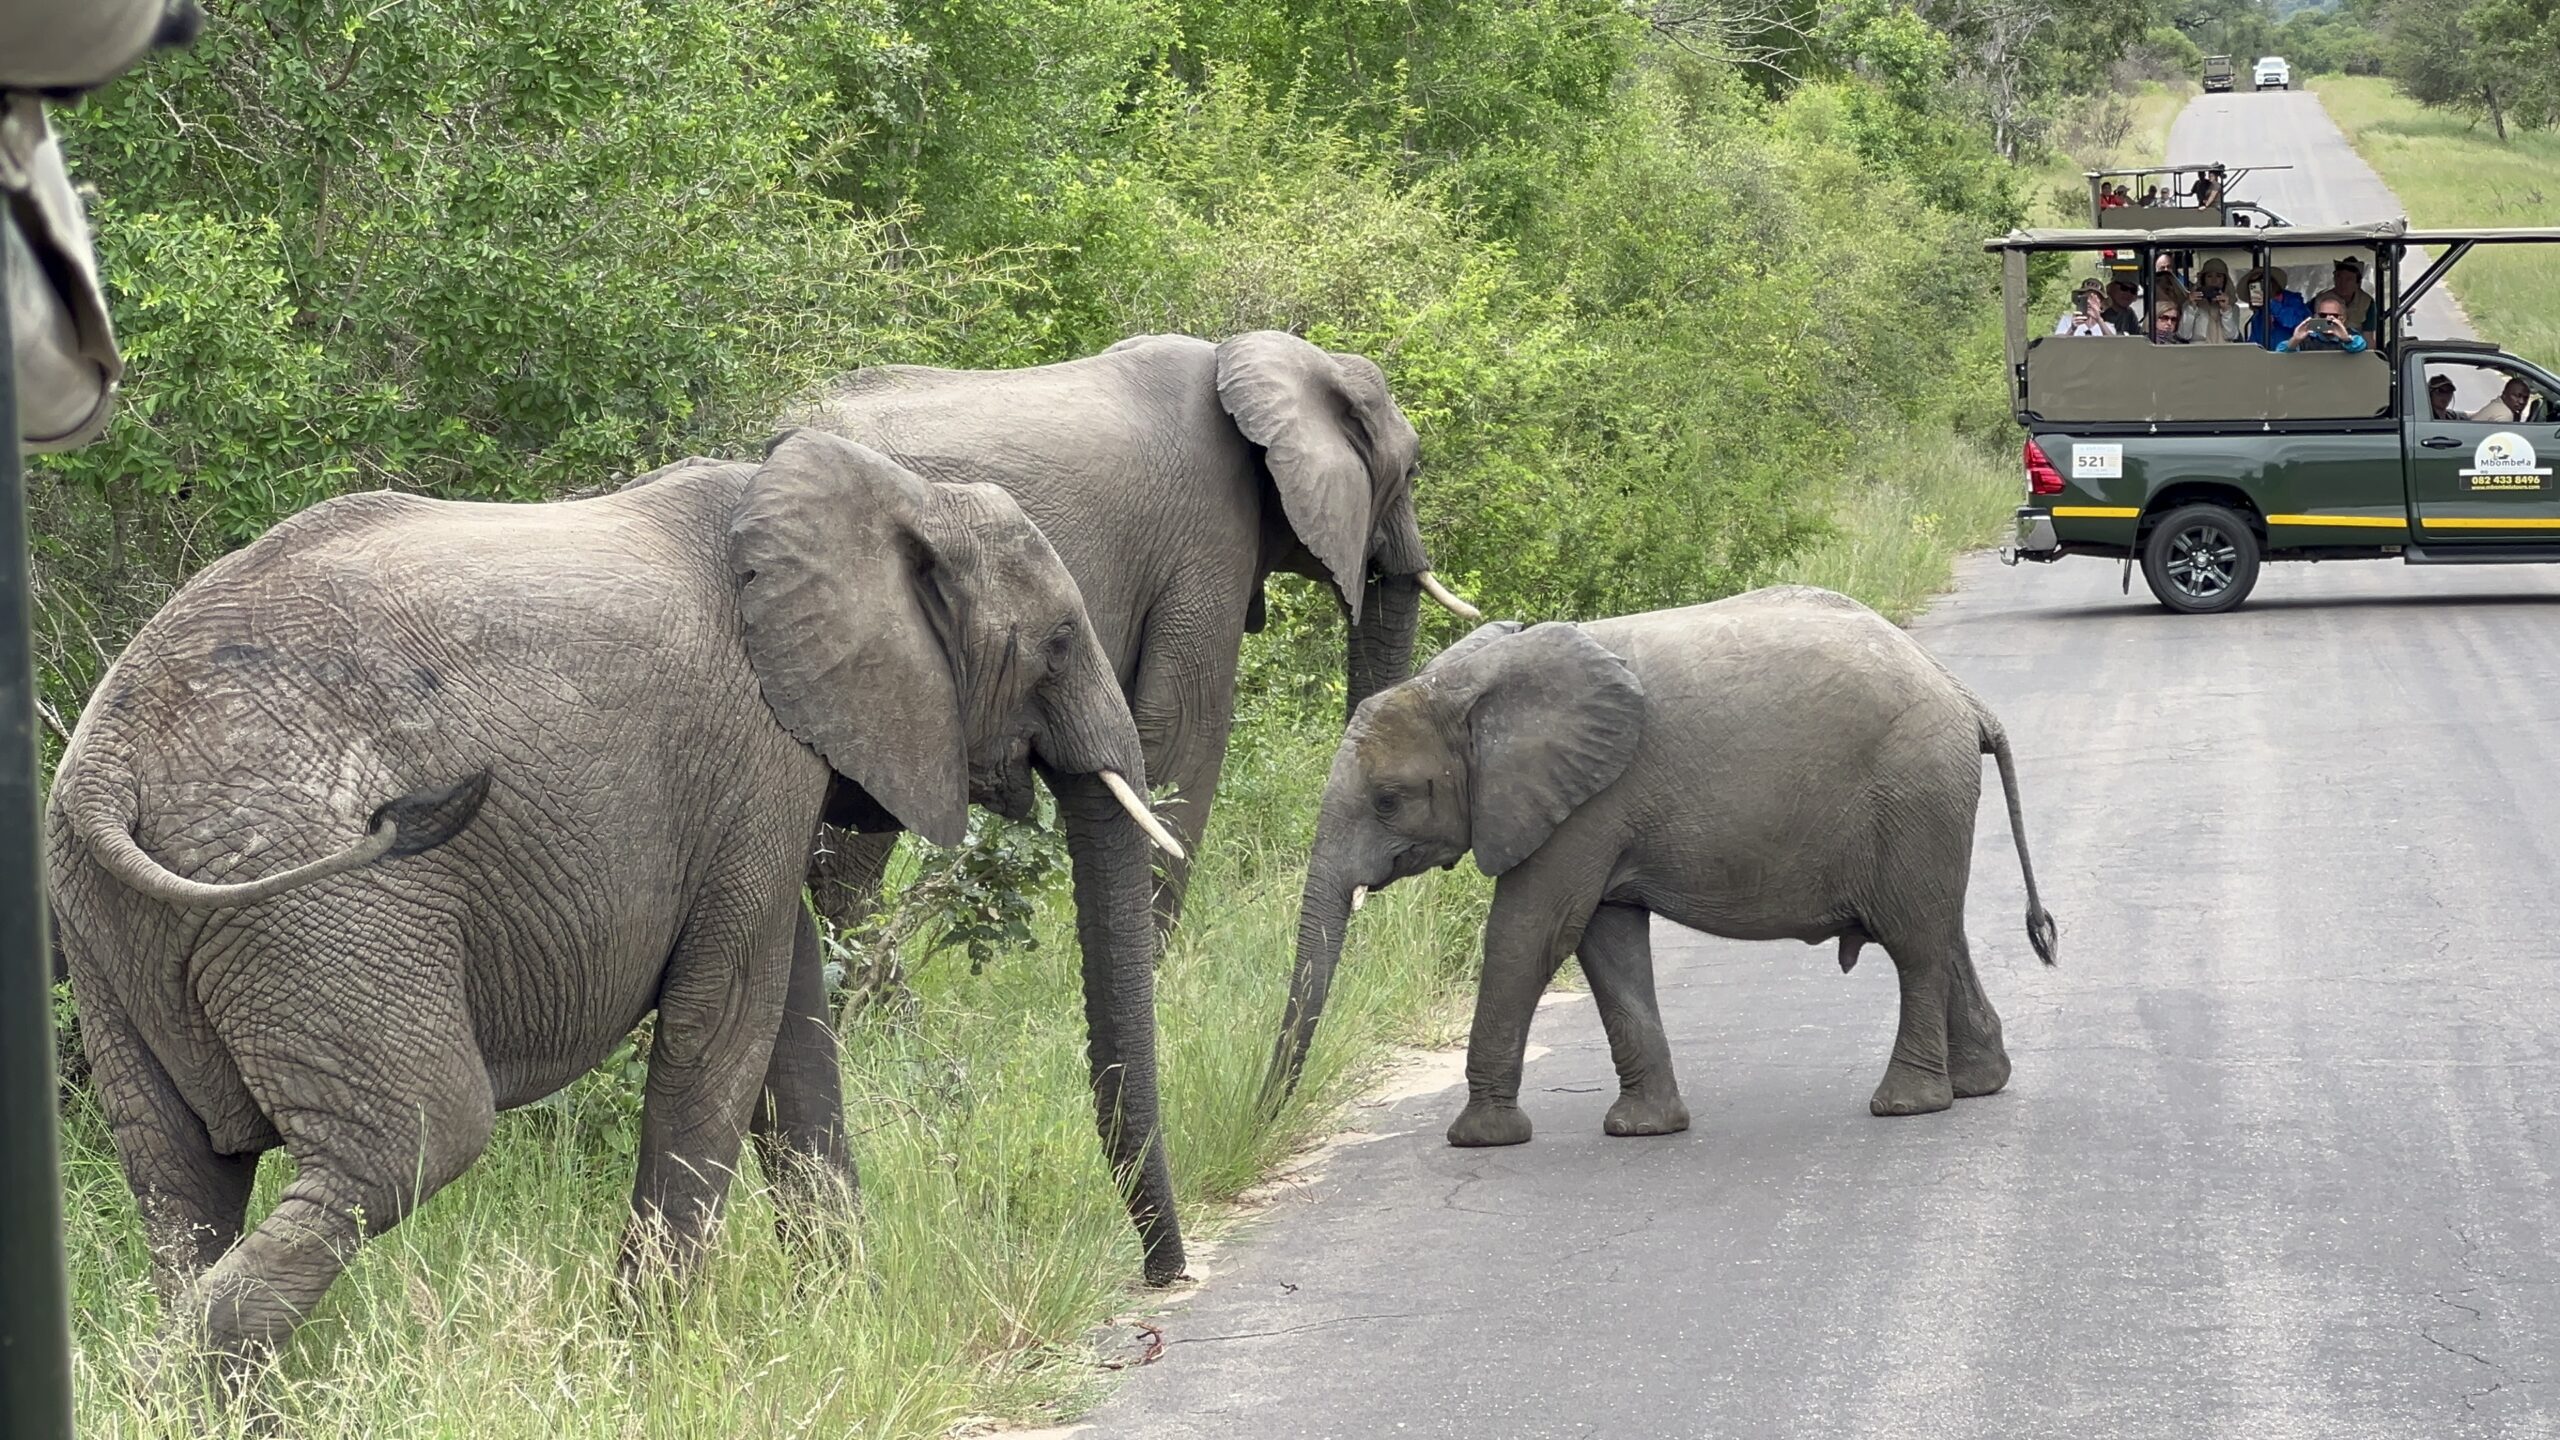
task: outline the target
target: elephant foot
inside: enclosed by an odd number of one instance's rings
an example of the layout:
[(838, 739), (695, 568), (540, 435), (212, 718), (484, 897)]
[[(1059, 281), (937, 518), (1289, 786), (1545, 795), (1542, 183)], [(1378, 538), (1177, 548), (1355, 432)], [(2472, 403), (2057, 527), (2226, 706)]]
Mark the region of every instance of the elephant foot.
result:
[(1946, 1075), (1931, 1075), (1898, 1063), (1889, 1068), (1886, 1076), (1871, 1098), (1870, 1113), (1882, 1117), (1908, 1116), (1943, 1111), (1951, 1108), (1956, 1094), (1951, 1082)]
[(1530, 1119), (1515, 1105), (1471, 1101), (1447, 1130), (1447, 1139), (1452, 1146), (1469, 1148), (1515, 1145), (1527, 1142), (1532, 1135)]
[(2004, 1049), (1996, 1047), (1952, 1057), (1950, 1067), (1951, 1088), (1955, 1098), (1972, 1098), (1994, 1094), (2004, 1088), (2011, 1073), (2011, 1063)]
[(1624, 1092), (1604, 1117), (1604, 1133), (1614, 1137), (1654, 1136), (1676, 1134), (1689, 1129), (1691, 1115), (1675, 1089), (1658, 1094), (1642, 1089)]

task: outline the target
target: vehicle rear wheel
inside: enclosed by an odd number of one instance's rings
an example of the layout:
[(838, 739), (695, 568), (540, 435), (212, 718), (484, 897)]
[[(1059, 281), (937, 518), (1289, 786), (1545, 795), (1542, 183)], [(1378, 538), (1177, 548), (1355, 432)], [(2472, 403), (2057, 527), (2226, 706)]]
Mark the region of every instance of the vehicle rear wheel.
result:
[(2213, 614), (2235, 609), (2253, 589), (2260, 567), (2260, 545), (2244, 517), (2218, 504), (2192, 504), (2175, 509), (2156, 523), (2143, 547), (2142, 564), (2147, 586), (2164, 607), (2181, 614)]

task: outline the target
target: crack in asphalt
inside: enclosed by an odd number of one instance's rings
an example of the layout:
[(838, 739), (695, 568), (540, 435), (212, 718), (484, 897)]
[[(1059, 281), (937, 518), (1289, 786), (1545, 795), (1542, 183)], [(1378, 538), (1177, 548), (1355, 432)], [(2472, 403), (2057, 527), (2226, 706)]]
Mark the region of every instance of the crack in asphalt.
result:
[(1242, 1332), (1223, 1335), (1187, 1336), (1168, 1340), (1167, 1346), (1272, 1338), (1352, 1324), (1380, 1321), (1422, 1318), (1428, 1312), (1393, 1312), (1338, 1317), (1270, 1330)]

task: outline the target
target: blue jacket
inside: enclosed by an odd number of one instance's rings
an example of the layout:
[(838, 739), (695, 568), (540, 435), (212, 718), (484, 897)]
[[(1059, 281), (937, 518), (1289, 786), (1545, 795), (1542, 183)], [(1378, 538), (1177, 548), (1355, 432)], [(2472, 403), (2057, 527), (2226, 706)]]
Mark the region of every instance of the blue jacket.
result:
[(2290, 290), (2278, 292), (2266, 306), (2257, 310), (2243, 335), (2248, 341), (2263, 348), (2283, 348), (2282, 344), (2312, 312), (2309, 303)]

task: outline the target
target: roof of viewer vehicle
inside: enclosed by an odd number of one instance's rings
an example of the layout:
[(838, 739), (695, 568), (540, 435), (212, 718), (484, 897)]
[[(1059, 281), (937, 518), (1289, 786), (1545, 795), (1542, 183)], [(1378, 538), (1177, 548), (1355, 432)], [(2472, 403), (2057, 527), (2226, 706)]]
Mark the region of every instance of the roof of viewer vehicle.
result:
[(2115, 177), (2135, 178), (2158, 175), (2182, 175), (2218, 170), (2228, 170), (2236, 176), (2261, 171), (2290, 170), (2292, 165), (2244, 165), (2225, 162), (2201, 162), (2191, 164), (2148, 167), (2117, 167), (2083, 172), (2084, 178)]
[(2560, 243), (2560, 227), (2491, 227), (2411, 230), (2402, 219), (2356, 226), (2330, 227), (2187, 227), (2153, 230), (2095, 229), (2022, 229), (1983, 242), (1986, 251), (2026, 250), (2031, 251), (2121, 249), (2148, 246), (2175, 249), (2238, 248), (2264, 243), (2293, 248), (2328, 245), (2369, 246), (2396, 243), (2433, 246), (2461, 243)]

